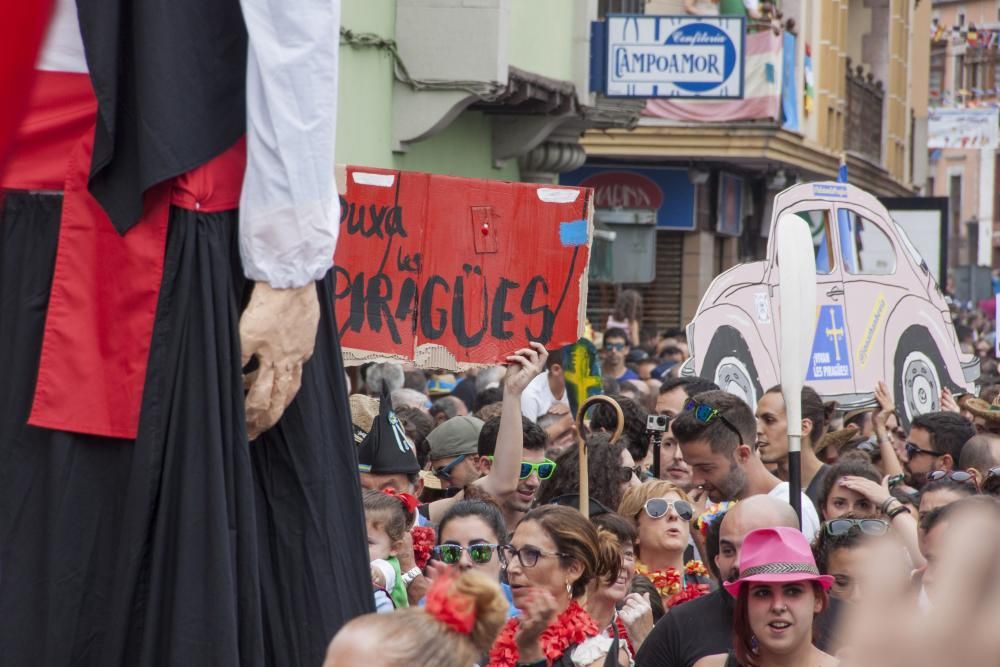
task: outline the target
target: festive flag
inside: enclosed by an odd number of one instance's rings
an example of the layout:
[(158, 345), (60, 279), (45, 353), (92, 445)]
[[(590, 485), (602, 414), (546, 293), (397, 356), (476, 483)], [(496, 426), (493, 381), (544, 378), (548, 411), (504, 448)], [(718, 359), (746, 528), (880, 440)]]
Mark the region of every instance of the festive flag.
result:
[(569, 400), (572, 413), (575, 418), (580, 406), (590, 397), (601, 394), (603, 388), (600, 362), (596, 348), (590, 340), (581, 338), (578, 342), (563, 348), (563, 364), (567, 395)]

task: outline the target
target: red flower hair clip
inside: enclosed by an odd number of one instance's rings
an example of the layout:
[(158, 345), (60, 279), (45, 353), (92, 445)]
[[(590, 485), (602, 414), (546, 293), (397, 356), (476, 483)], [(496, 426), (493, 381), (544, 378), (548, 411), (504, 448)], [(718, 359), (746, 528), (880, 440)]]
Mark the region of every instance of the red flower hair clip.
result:
[(452, 577), (445, 576), (437, 579), (426, 595), (425, 610), (437, 620), (461, 635), (469, 635), (474, 628), (476, 619), (475, 608), (475, 601), (467, 595), (457, 594), (451, 590)]
[(398, 492), (391, 488), (382, 489), (382, 492), (398, 499), (402, 502), (408, 513), (412, 514), (415, 513), (420, 503), (418, 499), (411, 494), (403, 492), (402, 493)]
[(413, 542), (414, 559), (417, 566), (422, 569), (426, 566), (430, 559), (436, 540), (436, 535), (434, 529), (427, 527), (414, 526), (411, 530)]

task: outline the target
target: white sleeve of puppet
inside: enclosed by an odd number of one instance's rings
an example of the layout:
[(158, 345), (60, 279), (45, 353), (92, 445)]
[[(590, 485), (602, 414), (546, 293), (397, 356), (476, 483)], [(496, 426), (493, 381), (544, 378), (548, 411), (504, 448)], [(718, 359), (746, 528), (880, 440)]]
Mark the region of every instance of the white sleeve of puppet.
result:
[(276, 288), (300, 287), (323, 277), (331, 269), (339, 227), (339, 201), (334, 178), (334, 147), (336, 128), (337, 68), (340, 21), (340, 0), (240, 0), (249, 37), (247, 72), (247, 164), (240, 203), (239, 242), (244, 271), (248, 279), (266, 282)]
[(587, 667), (605, 657), (613, 644), (613, 639), (603, 633), (589, 638), (577, 646), (573, 651), (570, 657), (576, 667)]

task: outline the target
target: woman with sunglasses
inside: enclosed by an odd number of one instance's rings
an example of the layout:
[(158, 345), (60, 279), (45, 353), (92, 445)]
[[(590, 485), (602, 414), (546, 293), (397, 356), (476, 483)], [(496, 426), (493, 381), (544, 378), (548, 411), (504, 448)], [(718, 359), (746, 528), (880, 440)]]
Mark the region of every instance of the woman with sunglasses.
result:
[[(456, 503), (444, 514), (438, 526), (437, 543), (432, 552), (433, 561), (459, 572), (474, 570), (500, 582), (501, 564), (497, 551), (506, 540), (506, 530), (501, 510), (494, 502), (483, 499), (466, 499)], [(508, 617), (515, 615), (517, 611), (513, 604), (509, 585), (501, 584), (509, 604)], [(441, 566), (431, 566), (439, 570)]]
[(740, 578), (734, 582), (724, 582), (724, 587), (736, 600), (733, 618), (733, 652), (699, 659), (694, 667), (775, 667), (782, 665), (817, 667), (836, 667), (838, 660), (813, 645), (813, 621), (828, 605), (828, 592), (834, 577), (820, 574), (807, 541), (800, 531), (785, 527), (752, 530), (743, 540), (740, 557)]
[(490, 667), (542, 666), (561, 667), (603, 665), (614, 640), (602, 634), (599, 627), (579, 603), (593, 580), (614, 580), (621, 566), (621, 550), (617, 540), (610, 532), (598, 530), (576, 510), (556, 505), (547, 505), (531, 510), (519, 523), (508, 545), (501, 548), (500, 553), (516, 607), (522, 611), (520, 617), (508, 621), (490, 652)]
[(653, 481), (628, 490), (619, 507), (619, 513), (634, 523), (638, 532), (636, 572), (651, 579), (659, 592), (664, 604), (671, 607), (706, 592), (709, 574), (701, 561), (684, 559), (689, 546), (691, 522), (694, 517), (694, 509), (687, 494), (671, 482)]
[[(865, 468), (861, 466), (853, 470), (853, 459), (847, 459), (835, 466), (829, 491), (822, 496), (825, 510), (824, 515), (827, 520), (843, 517), (854, 518), (880, 518), (888, 522), (894, 533), (904, 546), (914, 567), (923, 567), (924, 560), (919, 548), (917, 518), (910, 507), (893, 496), (890, 490), (890, 476), (885, 476), (880, 482), (872, 478), (870, 472), (859, 474)], [(837, 508), (838, 498), (845, 502)]]
[[(588, 436), (588, 463), (589, 497), (607, 508), (617, 508), (626, 490), (641, 483), (638, 476), (642, 471), (635, 463), (628, 450), (620, 443), (610, 444), (608, 433), (596, 433)], [(555, 472), (550, 478), (542, 481), (538, 491), (536, 504), (540, 506), (552, 503), (555, 499), (565, 495), (579, 493), (579, 454), (576, 446), (557, 456)]]

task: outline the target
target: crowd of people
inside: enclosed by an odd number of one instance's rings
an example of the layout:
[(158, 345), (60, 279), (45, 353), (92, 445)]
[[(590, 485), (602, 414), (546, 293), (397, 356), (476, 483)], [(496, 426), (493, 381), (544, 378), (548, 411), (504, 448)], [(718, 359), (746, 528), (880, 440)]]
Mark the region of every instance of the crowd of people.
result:
[[(325, 665), (583, 666), (636, 665), (642, 667), (931, 664), (939, 649), (919, 650), (931, 620), (955, 629), (957, 620), (940, 616), (978, 609), (999, 619), (1000, 599), (993, 591), (1000, 512), (1000, 410), (989, 326), (973, 315), (956, 317), (963, 346), (982, 354), (986, 381), (979, 397), (942, 392), (940, 411), (901, 420), (885, 383), (873, 388), (878, 407), (844, 413), (809, 386), (802, 388), (801, 517), (790, 504), (786, 413), (782, 387), (769, 388), (753, 407), (702, 378), (677, 376), (687, 348), (681, 331), (641, 338), (641, 305), (613, 313), (599, 341), (605, 391), (622, 407), (623, 425), (615, 412), (600, 405), (578, 422), (570, 410), (560, 354), (535, 343), (509, 357), (506, 365), (455, 375), (393, 364), (362, 366), (351, 399), (377, 614), (352, 621), (332, 640)], [(955, 664), (995, 664), (994, 640), (978, 617), (966, 654), (992, 658)], [(588, 498), (580, 499), (579, 443), (588, 449)], [(661, 415), (667, 430), (658, 432), (649, 416)], [(872, 632), (876, 621), (892, 631)]]

